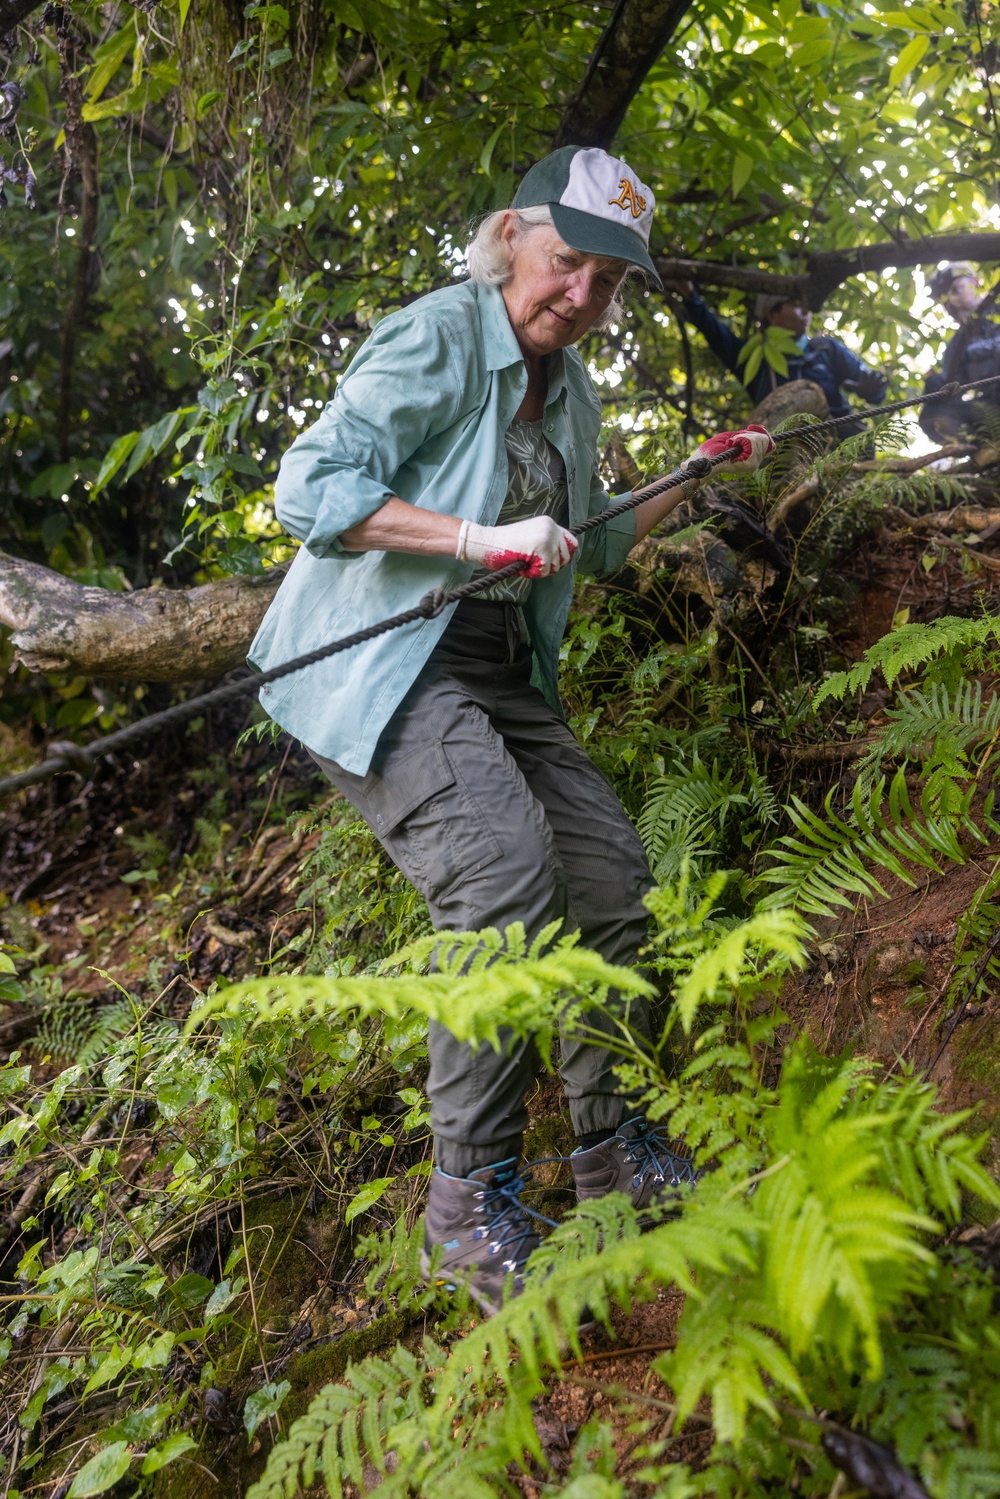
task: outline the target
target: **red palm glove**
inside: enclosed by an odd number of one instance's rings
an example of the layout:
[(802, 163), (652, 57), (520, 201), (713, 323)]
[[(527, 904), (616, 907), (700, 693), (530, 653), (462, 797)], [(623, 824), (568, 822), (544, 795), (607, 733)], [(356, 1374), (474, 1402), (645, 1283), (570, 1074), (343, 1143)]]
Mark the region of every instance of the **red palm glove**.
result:
[(774, 450), (775, 444), (766, 428), (758, 424), (751, 424), (747, 428), (719, 433), (701, 444), (692, 456), (712, 458), (732, 447), (739, 446), (741, 450), (740, 455), (714, 468), (712, 472), (712, 478), (738, 476), (756, 469)]

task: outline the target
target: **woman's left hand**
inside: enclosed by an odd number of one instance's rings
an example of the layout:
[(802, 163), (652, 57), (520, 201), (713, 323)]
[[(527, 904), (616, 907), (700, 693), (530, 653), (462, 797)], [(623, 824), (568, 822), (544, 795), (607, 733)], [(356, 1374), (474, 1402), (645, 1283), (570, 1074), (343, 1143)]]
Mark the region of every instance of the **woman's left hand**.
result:
[(741, 454), (713, 469), (711, 478), (739, 476), (755, 469), (774, 451), (775, 443), (765, 427), (752, 423), (747, 428), (719, 433), (701, 444), (691, 457), (713, 458), (730, 448), (739, 446)]

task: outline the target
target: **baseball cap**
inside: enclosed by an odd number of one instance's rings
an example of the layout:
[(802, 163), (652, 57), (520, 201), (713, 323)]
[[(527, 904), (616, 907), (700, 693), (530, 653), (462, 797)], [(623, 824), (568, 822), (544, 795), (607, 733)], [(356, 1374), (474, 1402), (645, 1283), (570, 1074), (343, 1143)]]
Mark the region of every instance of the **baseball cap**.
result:
[(934, 273), (929, 282), (929, 290), (932, 297), (936, 300), (940, 300), (947, 292), (955, 280), (963, 278), (970, 278), (979, 283), (979, 275), (968, 262), (949, 262), (939, 267)]
[(558, 149), (532, 166), (522, 179), (511, 206), (516, 209), (545, 205), (550, 209), (555, 228), (566, 244), (582, 253), (616, 258), (641, 267), (662, 290), (662, 284), (647, 250), (655, 203), (652, 193), (623, 159), (612, 156), (602, 149), (568, 146)]
[(787, 294), (761, 293), (756, 296), (754, 304), (754, 316), (757, 321), (763, 323), (769, 314), (776, 311), (788, 301), (796, 301), (797, 299)]

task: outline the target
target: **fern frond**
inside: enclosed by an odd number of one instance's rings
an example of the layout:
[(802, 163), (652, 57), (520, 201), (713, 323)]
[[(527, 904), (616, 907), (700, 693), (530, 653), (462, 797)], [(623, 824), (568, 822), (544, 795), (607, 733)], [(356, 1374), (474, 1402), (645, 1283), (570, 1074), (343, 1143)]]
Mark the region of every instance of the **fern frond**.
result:
[(880, 778), (867, 800), (856, 783), (852, 799), (853, 824), (840, 819), (832, 810), (832, 790), (824, 803), (825, 817), (820, 817), (796, 796), (787, 810), (798, 836), (783, 835), (768, 852), (776, 865), (762, 872), (755, 882), (777, 886), (777, 892), (764, 900), (765, 910), (785, 906), (812, 914), (831, 916), (837, 907), (851, 908), (850, 895), (867, 896), (887, 894), (870, 865), (897, 878), (912, 888), (916, 884), (906, 865), (912, 864), (940, 874), (939, 858), (960, 864), (967, 862), (958, 835), (958, 827), (971, 825), (972, 786), (963, 800), (959, 816), (935, 816), (924, 797), (919, 820), (911, 805), (902, 769), (892, 779), (886, 804), (884, 778)]
[(749, 798), (733, 782), (732, 774), (721, 774), (717, 760), (709, 768), (696, 753), (689, 763), (679, 763), (671, 770), (653, 779), (637, 825), (655, 877), (661, 880), (664, 872), (658, 867), (669, 854), (677, 865), (679, 849), (698, 849), (717, 832), (721, 832), (734, 808), (748, 805)]
[(948, 653), (981, 645), (1000, 634), (1000, 615), (975, 619), (945, 616), (928, 624), (908, 624), (892, 631), (867, 649), (861, 661), (848, 671), (832, 674), (819, 689), (812, 700), (814, 708), (830, 697), (843, 698), (867, 687), (875, 670), (880, 669), (888, 686), (892, 687), (902, 673), (922, 667)]
[(993, 692), (984, 700), (980, 681), (963, 680), (952, 692), (943, 683), (931, 683), (927, 691), (904, 689), (898, 695), (898, 707), (887, 710), (889, 725), (883, 730), (879, 747), (884, 754), (920, 759), (936, 758), (957, 774), (964, 768), (961, 763), (971, 748), (1000, 734), (1000, 696)]
[(793, 911), (785, 909), (761, 913), (737, 925), (698, 957), (677, 988), (676, 999), (679, 1016), (686, 1032), (690, 1032), (696, 1012), (702, 1004), (719, 1002), (724, 983), (735, 989), (752, 978), (757, 986), (763, 974), (806, 964), (806, 952), (804, 946), (805, 924)]
[(458, 1039), (474, 1045), (486, 1042), (500, 1050), (500, 1027), (508, 1028), (518, 1037), (532, 1036), (547, 1060), (560, 1022), (565, 1023), (569, 999), (576, 1009), (602, 1004), (612, 987), (626, 999), (655, 993), (651, 985), (634, 970), (608, 964), (594, 952), (577, 946), (575, 936), (562, 938), (546, 953), (538, 950), (543, 938), (551, 938), (552, 928), (528, 948), (522, 927), (515, 923), (505, 935), (493, 928), (477, 933), (441, 932), (407, 950), (414, 961), (421, 961), (430, 949), (437, 954), (439, 973), (339, 977), (273, 976), (232, 985), (216, 995), (189, 1017), (188, 1031), (214, 1015), (241, 1016), (254, 1025), (309, 1015), (383, 1016), (398, 1021), (414, 1012), (447, 1026)]

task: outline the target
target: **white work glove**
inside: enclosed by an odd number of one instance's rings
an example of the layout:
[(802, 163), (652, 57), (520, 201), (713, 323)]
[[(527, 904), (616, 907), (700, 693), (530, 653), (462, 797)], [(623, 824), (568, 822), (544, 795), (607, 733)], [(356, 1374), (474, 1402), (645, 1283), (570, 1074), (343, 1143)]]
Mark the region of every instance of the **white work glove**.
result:
[(742, 455), (730, 460), (713, 469), (711, 478), (740, 476), (757, 468), (774, 450), (775, 444), (766, 428), (757, 424), (752, 424), (743, 430), (722, 432), (702, 443), (691, 457), (712, 458), (729, 448), (738, 445), (742, 448)]
[(541, 516), (519, 522), (493, 527), (486, 527), (470, 521), (463, 521), (458, 536), (456, 556), (459, 560), (475, 563), (491, 572), (518, 561), (523, 561), (522, 575), (531, 578), (545, 577), (557, 572), (571, 560), (578, 544), (575, 537), (549, 517)]

